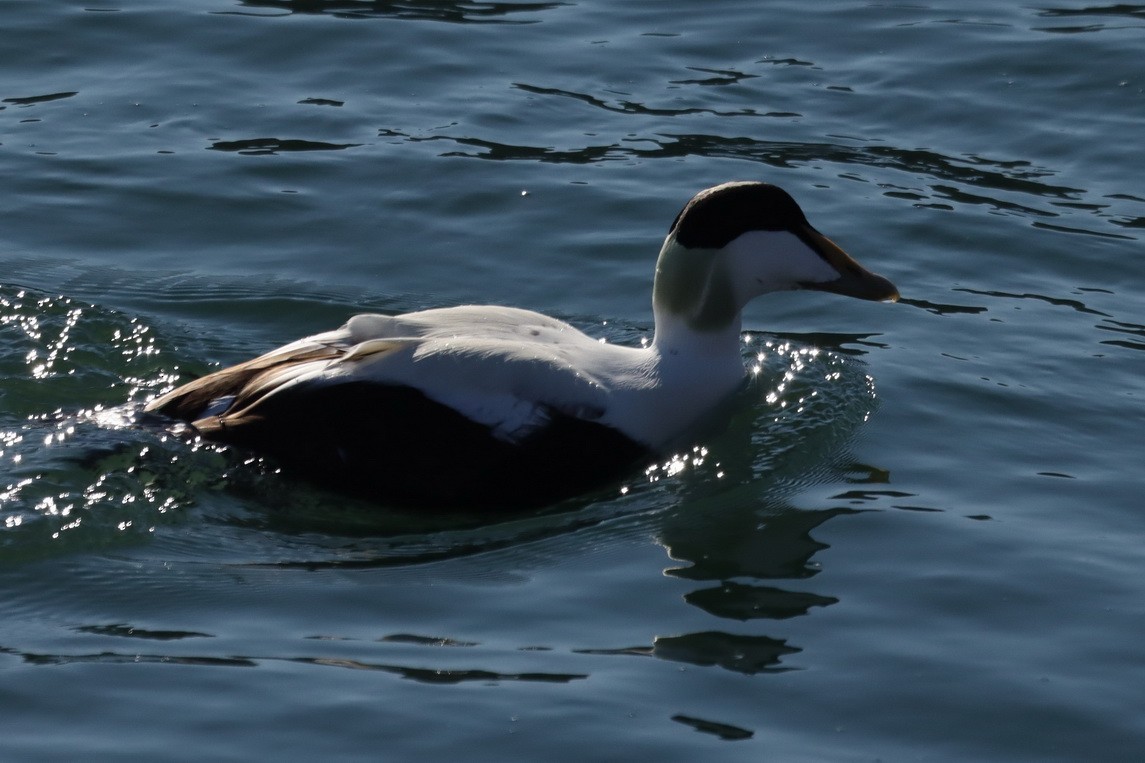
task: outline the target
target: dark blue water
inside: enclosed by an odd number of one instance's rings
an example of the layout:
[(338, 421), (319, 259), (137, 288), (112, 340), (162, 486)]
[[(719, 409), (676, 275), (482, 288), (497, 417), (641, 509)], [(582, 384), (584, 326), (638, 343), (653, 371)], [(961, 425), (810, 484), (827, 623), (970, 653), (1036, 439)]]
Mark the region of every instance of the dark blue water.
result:
[[(1141, 125), (1145, 123), (1145, 6), (991, 3), (887, 5), (851, 2), (541, 3), (222, 1), (183, 3), (0, 3), (0, 757), (6, 760), (717, 760), (1134, 761), (1145, 752), (1145, 558), (1140, 501), (1145, 348)], [(290, 481), (259, 460), (130, 428), (124, 411), (173, 384), (370, 310), (392, 312), (477, 301), (541, 309), (615, 342), (649, 337), (651, 264), (672, 216), (697, 189), (739, 178), (771, 180), (791, 191), (820, 230), (900, 287), (904, 301), (888, 306), (802, 293), (760, 299), (745, 316), (744, 362), (760, 366), (725, 431), (651, 472), (536, 514), (496, 524), (385, 511)]]

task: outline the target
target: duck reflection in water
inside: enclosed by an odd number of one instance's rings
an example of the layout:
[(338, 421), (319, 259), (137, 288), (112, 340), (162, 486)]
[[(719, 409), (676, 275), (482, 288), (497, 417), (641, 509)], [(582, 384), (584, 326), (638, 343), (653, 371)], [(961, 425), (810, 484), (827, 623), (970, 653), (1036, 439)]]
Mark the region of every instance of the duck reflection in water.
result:
[[(839, 601), (833, 597), (756, 583), (736, 582), (745, 578), (760, 581), (809, 579), (819, 572), (811, 557), (828, 546), (811, 538), (811, 531), (836, 515), (854, 513), (849, 509), (804, 510), (784, 509), (761, 520), (756, 511), (720, 513), (720, 521), (697, 522), (694, 517), (666, 523), (660, 541), (672, 559), (690, 564), (664, 570), (669, 576), (696, 581), (718, 581), (717, 585), (700, 587), (685, 596), (685, 600), (714, 616), (744, 622), (756, 620), (781, 620), (808, 614), (813, 607), (826, 607)], [(765, 635), (741, 635), (716, 630), (655, 638), (650, 652), (656, 657), (698, 665), (714, 665), (746, 674), (784, 671), (781, 659), (802, 650), (785, 640)]]

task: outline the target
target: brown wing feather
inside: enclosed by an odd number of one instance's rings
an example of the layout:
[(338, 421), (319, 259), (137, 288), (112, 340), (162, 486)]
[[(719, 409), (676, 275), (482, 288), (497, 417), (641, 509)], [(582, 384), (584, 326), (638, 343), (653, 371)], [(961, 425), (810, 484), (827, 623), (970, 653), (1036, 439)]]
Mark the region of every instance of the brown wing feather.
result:
[(345, 348), (324, 345), (315, 347), (308, 347), (296, 353), (284, 355), (278, 354), (265, 355), (221, 370), (187, 383), (153, 400), (146, 406), (145, 410), (185, 421), (195, 421), (212, 402), (220, 397), (235, 396), (237, 405), (248, 406), (268, 390), (260, 388), (260, 383), (267, 374), (292, 365), (320, 360), (332, 360), (345, 354)]

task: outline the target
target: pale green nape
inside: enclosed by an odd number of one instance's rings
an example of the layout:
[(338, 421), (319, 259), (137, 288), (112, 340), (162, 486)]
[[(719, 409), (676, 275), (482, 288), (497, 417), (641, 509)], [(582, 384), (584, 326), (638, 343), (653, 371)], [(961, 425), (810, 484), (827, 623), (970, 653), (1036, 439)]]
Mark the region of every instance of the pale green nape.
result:
[(688, 249), (677, 244), (673, 235), (665, 243), (657, 262), (653, 290), (653, 305), (681, 317), (690, 328), (697, 331), (719, 331), (731, 325), (740, 311), (731, 275), (728, 271), (726, 259), (720, 250), (704, 249)]

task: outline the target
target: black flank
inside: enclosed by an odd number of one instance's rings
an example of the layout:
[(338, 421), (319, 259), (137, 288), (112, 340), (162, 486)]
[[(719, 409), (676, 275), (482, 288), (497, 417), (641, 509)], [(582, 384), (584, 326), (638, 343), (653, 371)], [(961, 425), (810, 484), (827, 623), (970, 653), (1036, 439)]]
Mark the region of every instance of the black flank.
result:
[(645, 447), (612, 428), (550, 410), (550, 422), (516, 444), (494, 437), (490, 430), (410, 387), (363, 382), (333, 385), (298, 385), (269, 395), (235, 419), (208, 419), (194, 422), (204, 437), (269, 455), (290, 471), (353, 494), (408, 507), (511, 511), (542, 506), (616, 482), (653, 455)]

